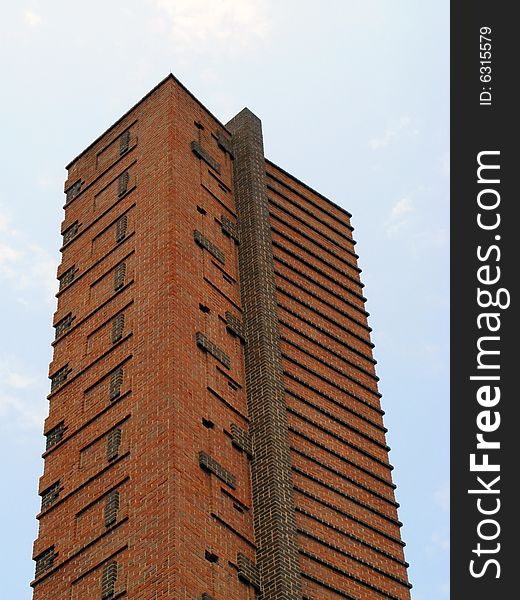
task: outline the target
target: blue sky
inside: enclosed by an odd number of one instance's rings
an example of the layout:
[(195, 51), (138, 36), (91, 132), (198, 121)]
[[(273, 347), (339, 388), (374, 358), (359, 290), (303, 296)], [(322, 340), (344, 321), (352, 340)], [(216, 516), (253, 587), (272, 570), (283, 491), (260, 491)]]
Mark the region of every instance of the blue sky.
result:
[(268, 158), (352, 212), (375, 349), (397, 493), (414, 600), (441, 600), (449, 597), (449, 345), (449, 3), (408, 0), (330, 0), (321, 3), (304, 0), (135, 0), (80, 3), (61, 0), (4, 3), (0, 25), (0, 62), (3, 72), (0, 151), (3, 169), (0, 203), (0, 447), (3, 492), (0, 497), (2, 583), (0, 599), (28, 600), (34, 568), (30, 551), (38, 530), (34, 516), (38, 510), (37, 481), (42, 472), (43, 420), (47, 413), (48, 369), (55, 297), (60, 225), (66, 164), (171, 71), (224, 123), (246, 105), (263, 120), (265, 150)]

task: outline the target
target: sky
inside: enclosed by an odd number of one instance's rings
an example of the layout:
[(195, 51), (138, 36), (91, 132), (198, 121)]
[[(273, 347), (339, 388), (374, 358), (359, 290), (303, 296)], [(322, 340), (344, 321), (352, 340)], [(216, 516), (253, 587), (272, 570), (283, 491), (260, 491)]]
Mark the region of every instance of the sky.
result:
[(121, 0), (79, 2), (59, 0), (21, 1), (3, 4), (0, 26), (0, 64), (3, 75), (0, 113), (2, 180), (0, 191), (0, 441), (2, 470), (0, 566), (3, 572), (0, 600), (30, 600), (34, 565), (30, 554), (37, 534), (38, 478), (43, 472), (43, 420), (48, 412), (48, 365), (51, 359), (52, 316), (55, 312), (65, 165), (171, 71), (224, 123), (246, 105), (262, 119), (266, 154), (271, 160), (352, 213), (375, 350), (394, 478), (414, 600), (441, 600), (449, 595), (449, 0), (328, 0), (320, 3), (308, 0)]

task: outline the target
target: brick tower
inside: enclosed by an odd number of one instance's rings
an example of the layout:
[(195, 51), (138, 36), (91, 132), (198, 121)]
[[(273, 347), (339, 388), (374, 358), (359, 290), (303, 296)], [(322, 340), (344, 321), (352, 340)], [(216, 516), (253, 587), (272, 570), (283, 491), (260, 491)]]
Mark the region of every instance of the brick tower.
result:
[(35, 600), (160, 600), (238, 600), (409, 599), (410, 594), (381, 410), (372, 350), (349, 214), (265, 158), (260, 120), (246, 108), (224, 126), (170, 75), (68, 165), (58, 299), (46, 435), (45, 468), (39, 487), (42, 500), (39, 535), (35, 543), (36, 576), (32, 583)]

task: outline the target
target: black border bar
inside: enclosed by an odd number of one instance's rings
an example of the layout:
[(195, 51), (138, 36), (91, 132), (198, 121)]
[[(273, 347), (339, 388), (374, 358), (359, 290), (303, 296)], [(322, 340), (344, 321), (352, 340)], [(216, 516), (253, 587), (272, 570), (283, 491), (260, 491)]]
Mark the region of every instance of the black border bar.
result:
[(520, 568), (517, 549), (520, 513), (520, 450), (519, 393), (516, 378), (520, 376), (519, 356), (518, 287), (520, 253), (517, 244), (520, 232), (516, 217), (520, 203), (520, 168), (518, 102), (515, 91), (518, 78), (518, 22), (513, 18), (513, 3), (475, 0), (471, 2), (452, 2), (451, 7), (451, 494), (451, 598), (458, 600), (497, 599), (519, 597), (517, 578)]

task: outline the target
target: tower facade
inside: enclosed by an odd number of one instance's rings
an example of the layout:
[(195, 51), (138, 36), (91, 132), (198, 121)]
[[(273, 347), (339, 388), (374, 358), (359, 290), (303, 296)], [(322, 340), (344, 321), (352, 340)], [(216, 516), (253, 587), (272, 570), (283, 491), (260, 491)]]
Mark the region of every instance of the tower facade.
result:
[(192, 600), (407, 599), (410, 594), (381, 410), (368, 324), (349, 214), (265, 158), (260, 120), (246, 108), (225, 126), (170, 75), (68, 165), (58, 299), (46, 435), (45, 468), (39, 487), (42, 500), (39, 535), (35, 543), (36, 576), (32, 583), (35, 600), (158, 599)]

